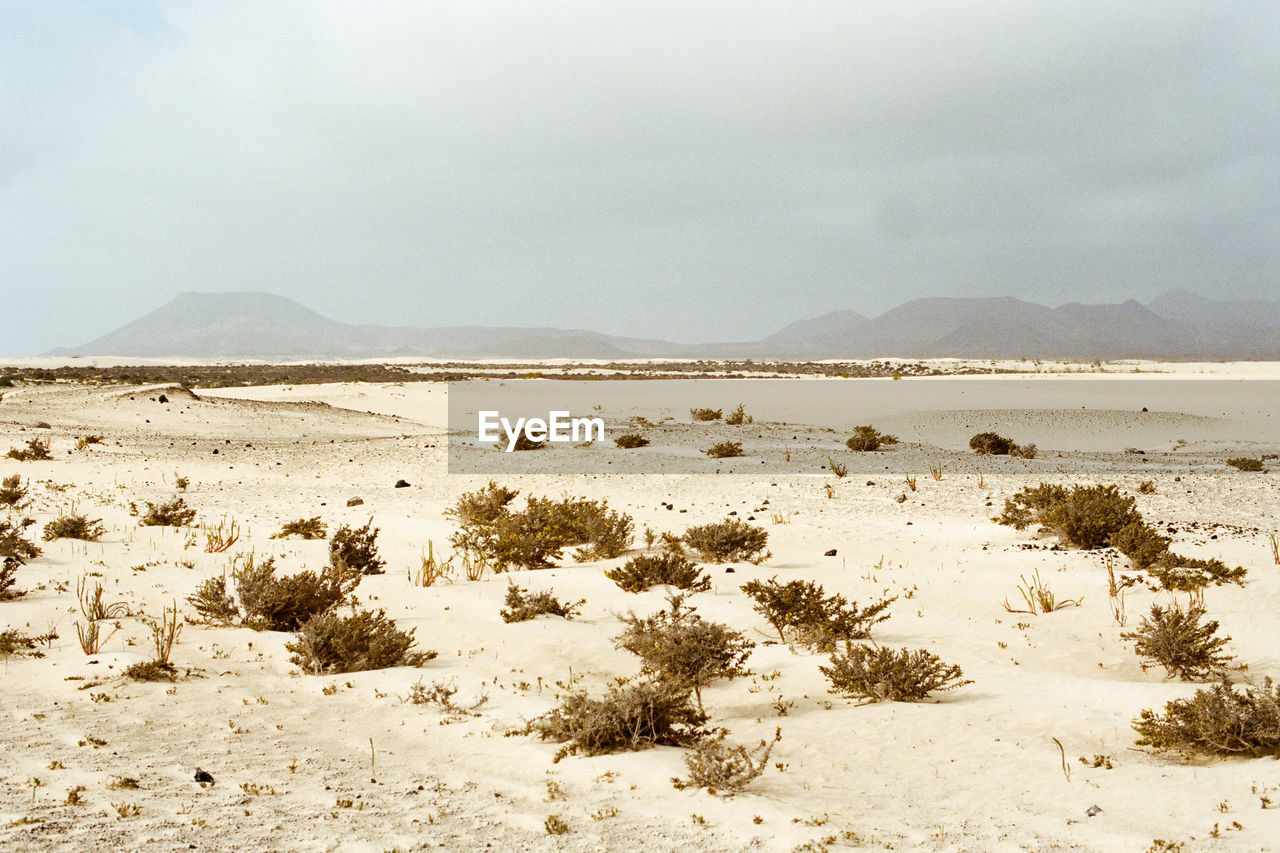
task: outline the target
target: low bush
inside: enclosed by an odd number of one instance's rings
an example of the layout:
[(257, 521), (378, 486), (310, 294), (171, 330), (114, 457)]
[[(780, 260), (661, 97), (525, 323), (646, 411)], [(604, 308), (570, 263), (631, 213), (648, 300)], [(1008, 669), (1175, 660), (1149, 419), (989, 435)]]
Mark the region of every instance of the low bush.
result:
[(227, 579), (225, 575), (207, 578), (187, 600), (203, 621), (210, 624), (228, 625), (238, 620), (241, 616), (239, 608), (227, 589)]
[(970, 449), (981, 455), (1005, 455), (1031, 459), (1037, 455), (1037, 450), (1035, 444), (1020, 445), (994, 432), (982, 432), (972, 436), (969, 442)]
[(312, 618), (344, 602), (360, 582), (361, 574), (330, 565), (319, 573), (309, 570), (286, 576), (276, 576), (273, 557), (257, 562), (251, 559), (235, 573), (236, 591), (243, 609), (245, 625), (261, 630), (294, 631)]
[(506, 623), (529, 621), (541, 615), (552, 615), (571, 620), (577, 614), (586, 600), (582, 599), (572, 603), (565, 603), (556, 598), (550, 590), (533, 593), (512, 583), (509, 585), (505, 600), (505, 606), (499, 613)]
[(33, 519), (24, 519), (16, 524), (9, 521), (0, 521), (0, 559), (9, 558), (19, 561), (35, 558), (41, 554), (41, 549), (25, 538), (23, 534), (26, 529), (35, 523)]
[(754, 646), (742, 633), (722, 624), (704, 620), (691, 610), (683, 607), (681, 597), (673, 597), (670, 608), (643, 619), (633, 614), (623, 618), (626, 630), (614, 640), (617, 646), (634, 654), (642, 660), (642, 672), (660, 681), (693, 690), (699, 710), (703, 710), (701, 690), (715, 680), (735, 678), (749, 673), (744, 664)]
[(286, 643), (286, 649), (291, 652), (290, 662), (309, 674), (347, 673), (401, 666), (418, 666), (437, 656), (434, 651), (412, 652), (414, 630), (402, 631), (381, 611), (357, 610), (347, 617), (332, 611), (315, 614), (299, 628), (295, 640)]
[(177, 681), (178, 669), (170, 662), (158, 660), (152, 660), (133, 664), (126, 668), (124, 674), (133, 680), (150, 682), (161, 681)]
[(716, 736), (702, 738), (694, 743), (685, 759), (689, 774), (688, 779), (672, 778), (673, 785), (680, 790), (693, 787), (706, 789), (712, 795), (730, 796), (743, 791), (766, 770), (773, 748), (782, 736), (778, 728), (772, 741), (761, 740), (755, 749), (726, 743), (727, 731), (721, 730)]
[(606, 571), (605, 575), (624, 591), (635, 593), (642, 592), (654, 586), (664, 585), (695, 592), (708, 591), (711, 586), (710, 578), (694, 563), (678, 551), (666, 550), (656, 555), (642, 555), (631, 558), (622, 566)]
[(147, 501), (148, 510), (139, 520), (140, 526), (166, 526), (181, 527), (190, 525), (195, 519), (196, 511), (188, 506), (182, 497), (176, 497), (166, 503), (158, 504)]
[(1074, 486), (1069, 488), (1041, 483), (1038, 487), (1027, 487), (1006, 501), (1002, 514), (994, 520), (1001, 524), (1011, 525), (1020, 531), (1034, 522), (1050, 528), (1063, 540), (1077, 547), (1091, 549), (1111, 544), (1111, 538), (1129, 525), (1142, 520), (1132, 497), (1122, 495), (1116, 485)]
[(26, 594), (24, 590), (16, 590), (18, 560), (10, 559), (0, 564), (0, 601), (8, 601), (17, 599)]
[(1167, 551), (1158, 558), (1147, 570), (1166, 590), (1194, 592), (1210, 585), (1220, 586), (1231, 583), (1244, 586), (1247, 570), (1243, 567), (1228, 568), (1219, 558), (1205, 559), (1187, 557)]
[(887, 607), (897, 598), (883, 599), (864, 608), (838, 594), (826, 596), (822, 586), (811, 581), (795, 580), (782, 584), (773, 577), (766, 581), (752, 580), (740, 588), (753, 600), (753, 606), (774, 628), (783, 642), (795, 642), (823, 650), (833, 650), (839, 642), (869, 638), (872, 626), (888, 619)]
[(364, 575), (382, 574), (385, 563), (378, 555), (376, 540), (379, 530), (371, 527), (372, 517), (366, 524), (358, 528), (353, 528), (343, 525), (334, 532), (329, 544), (329, 553), (330, 565), (336, 569)]
[(1138, 746), (1149, 746), (1158, 751), (1174, 751), (1186, 754), (1237, 755), (1251, 756), (1280, 755), (1280, 688), (1266, 677), (1260, 686), (1248, 685), (1239, 691), (1225, 681), (1197, 691), (1191, 698), (1167, 701), (1163, 716), (1146, 708), (1132, 724), (1139, 735)]
[(722, 417), (722, 409), (700, 408), (691, 408), (690, 413), (692, 420), (696, 422), (706, 422), (720, 420)]
[(1238, 457), (1226, 459), (1226, 464), (1243, 472), (1260, 472), (1265, 470), (1262, 459)]
[(280, 531), (272, 535), (272, 539), (281, 539), (296, 535), (305, 540), (313, 540), (326, 538), (328, 528), (319, 515), (311, 518), (302, 518), (284, 523)]
[(754, 418), (746, 414), (743, 404), (739, 404), (737, 408), (723, 419), (726, 425), (744, 425), (754, 423)]
[(649, 440), (638, 433), (628, 433), (616, 437), (614, 440), (615, 445), (622, 449), (633, 449), (646, 446), (650, 443)]
[(18, 461), (41, 461), (53, 459), (50, 450), (51, 443), (49, 439), (42, 439), (35, 438), (28, 440), (25, 448), (12, 447), (5, 456)]
[(901, 702), (916, 702), (925, 700), (932, 692), (950, 690), (973, 682), (964, 679), (960, 666), (943, 663), (939, 657), (924, 649), (913, 650), (863, 646), (846, 641), (843, 652), (831, 656), (831, 666), (819, 666), (822, 672), (832, 684), (832, 691), (868, 702), (892, 701)]
[(728, 518), (724, 521), (689, 527), (681, 539), (706, 559), (716, 563), (741, 560), (759, 564), (772, 555), (766, 549), (768, 534), (763, 528), (734, 518)]
[(1154, 481), (1148, 480), (1140, 482), (1136, 490), (1141, 494), (1148, 495), (1156, 493), (1157, 490)]
[(555, 755), (555, 761), (574, 754), (594, 755), (645, 749), (659, 744), (683, 746), (696, 741), (702, 734), (706, 716), (691, 704), (690, 690), (668, 682), (646, 681), (631, 685), (623, 684), (612, 686), (601, 698), (592, 698), (584, 691), (572, 693), (562, 698), (558, 707), (530, 722), (527, 730), (545, 740), (565, 744)]
[(1168, 550), (1171, 540), (1141, 521), (1132, 521), (1114, 535), (1110, 543), (1129, 559), (1135, 568), (1146, 570), (1164, 555)]
[(558, 500), (529, 497), (523, 511), (513, 511), (509, 505), (519, 492), (489, 483), (484, 489), (463, 495), (447, 513), (462, 523), (450, 540), (458, 551), (478, 554), (492, 563), (497, 572), (512, 567), (539, 568), (551, 567), (566, 547), (581, 546), (574, 554), (580, 560), (607, 559), (620, 556), (631, 543), (634, 526), (630, 516), (609, 509), (607, 502), (568, 497)]
[(27, 635), (16, 629), (7, 629), (0, 632), (0, 659), (6, 659), (12, 656), (43, 657), (43, 652), (39, 650), (38, 645), (50, 643), (57, 638), (57, 634), (52, 632), (45, 635)]
[(20, 475), (15, 474), (4, 478), (0, 485), (0, 505), (14, 509), (20, 508), (21, 504), (27, 496), (29, 489), (22, 484)]
[(1143, 617), (1141, 624), (1135, 631), (1121, 634), (1124, 639), (1134, 641), (1136, 654), (1143, 659), (1142, 666), (1144, 670), (1157, 665), (1164, 667), (1169, 677), (1175, 676), (1185, 681), (1194, 681), (1220, 675), (1233, 658), (1221, 651), (1231, 637), (1217, 637), (1218, 621), (1200, 622), (1206, 611), (1193, 607), (1185, 611), (1175, 605), (1165, 608), (1153, 603), (1149, 616)]
[(879, 450), (883, 446), (890, 446), (898, 443), (898, 438), (892, 435), (881, 433), (875, 428), (869, 425), (855, 426), (854, 433), (846, 442), (846, 446), (851, 450), (857, 452), (866, 452)]
[(741, 442), (727, 441), (718, 443), (706, 449), (702, 452), (712, 458), (732, 458), (741, 457), (745, 455), (742, 449)]
[(88, 541), (98, 541), (106, 531), (101, 523), (101, 519), (89, 519), (82, 515), (67, 515), (56, 518), (47, 523), (43, 530), (43, 537), (46, 542), (64, 538)]

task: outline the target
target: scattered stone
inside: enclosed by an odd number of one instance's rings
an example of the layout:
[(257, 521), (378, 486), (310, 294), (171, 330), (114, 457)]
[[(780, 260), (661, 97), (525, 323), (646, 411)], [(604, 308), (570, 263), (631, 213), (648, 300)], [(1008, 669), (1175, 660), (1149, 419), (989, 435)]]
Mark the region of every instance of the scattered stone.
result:
[(364, 502), (362, 498), (357, 497), (353, 497), (346, 502), (346, 507), (353, 507), (363, 505)]
[(160, 403), (165, 404), (169, 402), (168, 396), (162, 394), (156, 399)]
[(823, 556), (829, 557), (833, 557), (837, 555), (837, 549), (833, 548), (825, 552)]
[(867, 486), (874, 486), (875, 482), (870, 480), (865, 482)]
[(725, 574), (735, 573), (735, 569), (733, 567), (729, 567), (725, 569)]
[(197, 783), (204, 784), (214, 784), (214, 777), (206, 771), (200, 768), (197, 768), (194, 775), (194, 779)]
[(398, 488), (405, 488), (410, 487), (410, 483), (403, 479), (398, 479), (393, 487)]
[(1103, 811), (1101, 807), (1096, 805), (1092, 805), (1087, 809), (1086, 814), (1089, 817), (1093, 817), (1102, 812)]

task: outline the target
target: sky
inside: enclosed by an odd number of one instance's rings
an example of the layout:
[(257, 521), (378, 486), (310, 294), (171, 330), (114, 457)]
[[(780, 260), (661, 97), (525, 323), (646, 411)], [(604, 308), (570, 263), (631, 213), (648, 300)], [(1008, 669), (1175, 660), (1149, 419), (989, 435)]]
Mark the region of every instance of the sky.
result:
[(293, 298), (336, 320), (393, 325), (548, 325), (686, 342), (761, 338), (791, 321), (845, 308), (874, 315), (915, 297), (1009, 295), (1049, 304), (1149, 299), (1175, 287), (1239, 298), (1280, 298), (1280, 3), (1258, 2), (951, 0), (650, 2), (395, 2), (0, 0), (0, 339), (0, 355), (27, 355), (94, 339), (188, 291), (264, 290)]

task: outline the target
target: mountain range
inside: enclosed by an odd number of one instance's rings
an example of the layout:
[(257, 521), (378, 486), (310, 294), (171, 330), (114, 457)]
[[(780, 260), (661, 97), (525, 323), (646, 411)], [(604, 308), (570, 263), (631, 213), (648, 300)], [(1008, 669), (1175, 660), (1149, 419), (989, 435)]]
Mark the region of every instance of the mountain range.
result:
[(728, 343), (687, 344), (607, 335), (583, 329), (470, 326), (423, 328), (350, 324), (327, 318), (286, 297), (260, 292), (183, 293), (158, 309), (94, 341), (48, 353), (54, 355), (284, 360), (407, 357), (468, 359), (483, 358), (773, 358), (798, 360), (895, 357), (1024, 358), (1081, 360), (1137, 358), (1171, 360), (1280, 360), (1280, 302), (1215, 299), (1186, 291), (1171, 291), (1147, 303), (1067, 304), (1054, 308), (1009, 297), (914, 299), (873, 318), (844, 309), (793, 323), (760, 340)]

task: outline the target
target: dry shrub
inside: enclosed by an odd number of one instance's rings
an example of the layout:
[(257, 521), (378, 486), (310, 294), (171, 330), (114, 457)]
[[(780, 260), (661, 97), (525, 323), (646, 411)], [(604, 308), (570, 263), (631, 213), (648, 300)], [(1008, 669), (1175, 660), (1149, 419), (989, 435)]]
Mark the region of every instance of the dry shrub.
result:
[(810, 581), (796, 580), (781, 584), (774, 577), (766, 581), (752, 580), (740, 588), (753, 600), (753, 606), (774, 628), (784, 642), (797, 642), (822, 650), (832, 650), (840, 641), (869, 638), (872, 626), (888, 619), (890, 614), (884, 612), (896, 598), (883, 599), (864, 608), (838, 594), (826, 596), (822, 586)]
[(1148, 570), (1166, 590), (1195, 592), (1211, 585), (1219, 586), (1231, 583), (1244, 586), (1247, 570), (1243, 567), (1229, 568), (1218, 558), (1204, 559), (1187, 557), (1166, 551)]
[(551, 591), (543, 591), (532, 593), (510, 582), (505, 599), (505, 607), (499, 612), (506, 623), (529, 621), (541, 615), (552, 615), (570, 619), (577, 615), (586, 599), (571, 603), (564, 603), (557, 599)]
[(670, 608), (643, 619), (631, 614), (623, 618), (626, 629), (614, 640), (617, 646), (638, 656), (642, 662), (642, 672), (660, 681), (693, 690), (698, 706), (702, 710), (701, 689), (716, 680), (735, 678), (749, 673), (744, 664), (755, 645), (741, 633), (722, 624), (704, 620), (691, 610), (682, 607), (683, 596), (673, 596)]
[(594, 755), (646, 749), (655, 745), (685, 745), (698, 740), (707, 717), (690, 703), (690, 690), (668, 682), (646, 681), (632, 685), (622, 684), (611, 686), (602, 698), (592, 698), (584, 691), (572, 693), (562, 698), (559, 707), (531, 721), (526, 730), (546, 740), (564, 744), (555, 757), (555, 761), (574, 754)]
[(280, 531), (272, 535), (271, 539), (281, 539), (296, 535), (305, 540), (323, 539), (327, 534), (327, 527), (319, 515), (311, 518), (302, 518), (284, 523)]
[(0, 658), (6, 659), (12, 656), (44, 657), (43, 652), (37, 648), (40, 643), (48, 644), (57, 638), (57, 634), (52, 632), (44, 635), (27, 635), (16, 629), (6, 629), (0, 633)]
[(1113, 537), (1130, 524), (1143, 521), (1132, 497), (1122, 495), (1116, 485), (1074, 486), (1069, 488), (1041, 483), (1038, 487), (1027, 487), (1007, 500), (1003, 511), (996, 521), (1022, 530), (1032, 523), (1042, 524), (1050, 528), (1063, 540), (1077, 547), (1091, 549), (1110, 544)]
[(642, 592), (654, 586), (663, 585), (696, 592), (707, 591), (711, 586), (711, 581), (696, 564), (678, 551), (667, 550), (657, 555), (640, 555), (632, 558), (622, 566), (606, 571), (605, 575), (624, 591), (635, 593)]
[(195, 510), (187, 506), (184, 499), (179, 496), (165, 503), (159, 504), (147, 501), (148, 510), (139, 520), (140, 526), (168, 526), (181, 527), (189, 525), (194, 521), (196, 514)]
[(896, 436), (882, 433), (869, 424), (855, 427), (853, 436), (846, 440), (846, 446), (852, 451), (861, 452), (878, 451), (882, 446), (896, 445), (899, 441)]
[(765, 550), (769, 534), (761, 527), (732, 518), (728, 518), (723, 521), (688, 528), (681, 539), (706, 559), (716, 563), (740, 560), (759, 564), (772, 555)]
[(831, 683), (832, 691), (868, 702), (892, 701), (901, 702), (915, 702), (924, 700), (933, 692), (953, 689), (973, 682), (964, 679), (960, 666), (943, 663), (939, 657), (924, 649), (913, 650), (863, 646), (846, 641), (842, 652), (831, 656), (831, 666), (820, 666), (821, 670)]
[(37, 461), (52, 460), (50, 449), (51, 444), (49, 439), (43, 439), (33, 438), (28, 441), (25, 448), (12, 447), (5, 456), (18, 461)]
[(101, 519), (88, 519), (82, 515), (66, 515), (50, 521), (45, 526), (43, 532), (44, 541), (50, 541), (65, 538), (87, 541), (97, 541), (106, 532), (101, 523)]
[(18, 560), (10, 559), (0, 564), (0, 601), (10, 601), (21, 597), (27, 593), (16, 588)]
[(418, 666), (436, 656), (435, 651), (419, 652), (411, 651), (414, 642), (413, 631), (403, 632), (381, 611), (357, 610), (347, 617), (331, 611), (314, 615), (301, 626), (294, 640), (286, 643), (286, 649), (291, 652), (290, 662), (309, 674), (345, 673), (387, 668), (397, 666)]
[(1135, 568), (1146, 570), (1168, 551), (1171, 540), (1141, 521), (1132, 521), (1112, 537), (1111, 544), (1129, 559)]
[(329, 545), (330, 567), (364, 575), (382, 574), (385, 563), (378, 555), (376, 540), (379, 530), (371, 527), (372, 517), (363, 527), (353, 528), (343, 525), (334, 533)]
[(969, 447), (976, 453), (982, 455), (1006, 455), (1031, 459), (1037, 455), (1037, 447), (1033, 444), (1025, 445), (1019, 445), (1011, 440), (993, 432), (982, 432), (971, 437)]
[(638, 433), (628, 433), (616, 437), (614, 440), (615, 445), (622, 449), (633, 449), (646, 446), (651, 442)]
[(1262, 459), (1241, 457), (1226, 459), (1226, 465), (1243, 472), (1261, 472), (1265, 470)]
[(743, 404), (739, 404), (737, 408), (724, 418), (725, 425), (744, 425), (754, 423), (754, 418), (745, 413), (745, 409)]
[(170, 662), (158, 660), (152, 660), (133, 664), (127, 667), (124, 674), (133, 680), (150, 682), (159, 681), (167, 681), (171, 682), (177, 680), (177, 668)]
[(21, 476), (16, 474), (4, 478), (0, 485), (0, 505), (14, 509), (18, 509), (27, 496), (29, 489), (21, 484)]
[(1197, 691), (1191, 698), (1168, 701), (1163, 716), (1145, 708), (1132, 725), (1139, 734), (1138, 746), (1149, 746), (1158, 751), (1174, 751), (1186, 754), (1203, 753), (1217, 755), (1280, 756), (1280, 690), (1268, 676), (1260, 686), (1248, 685), (1239, 691), (1225, 681)]
[(187, 600), (204, 622), (211, 624), (229, 625), (240, 619), (240, 611), (234, 599), (227, 591), (227, 579), (225, 575), (207, 578)]
[(741, 442), (725, 441), (716, 444), (702, 452), (712, 458), (732, 458), (741, 457), (745, 455), (742, 448)]
[(692, 420), (696, 422), (706, 422), (718, 420), (722, 419), (722, 409), (700, 408), (691, 408), (690, 413)]
[(344, 602), (360, 581), (361, 574), (329, 565), (320, 573), (306, 570), (287, 576), (275, 576), (274, 557), (257, 562), (251, 557), (246, 564), (235, 572), (236, 591), (243, 609), (245, 624), (260, 630), (293, 631), (312, 618)]
[(1135, 653), (1143, 659), (1142, 666), (1144, 670), (1157, 665), (1164, 667), (1169, 677), (1176, 676), (1185, 681), (1196, 681), (1221, 674), (1233, 657), (1221, 651), (1231, 637), (1217, 637), (1218, 621), (1200, 622), (1206, 612), (1201, 608), (1193, 607), (1185, 611), (1175, 605), (1165, 608), (1153, 603), (1149, 617), (1145, 616), (1137, 630), (1122, 634), (1123, 639), (1135, 641)]
[(0, 558), (11, 558), (18, 561), (23, 561), (39, 556), (41, 552), (40, 548), (35, 545), (24, 537), (23, 531), (35, 523), (33, 519), (24, 519), (16, 525), (9, 521), (0, 521)]
[(703, 738), (694, 743), (685, 759), (689, 774), (688, 779), (672, 778), (673, 785), (680, 790), (692, 787), (705, 788), (711, 795), (731, 796), (742, 791), (765, 771), (774, 746), (781, 738), (781, 732), (778, 728), (772, 741), (761, 740), (756, 749), (749, 749), (745, 746), (726, 743), (727, 731), (721, 730), (716, 736)]

